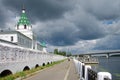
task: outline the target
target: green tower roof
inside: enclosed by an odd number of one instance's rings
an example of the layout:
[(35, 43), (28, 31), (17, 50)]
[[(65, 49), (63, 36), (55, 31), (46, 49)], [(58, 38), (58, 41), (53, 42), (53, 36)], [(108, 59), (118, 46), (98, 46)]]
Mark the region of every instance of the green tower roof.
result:
[(22, 11), (22, 14), (17, 24), (18, 25), (30, 25), (30, 23), (26, 15), (25, 10), (24, 8)]
[(46, 43), (44, 42), (43, 42), (40, 44), (44, 47), (46, 47)]

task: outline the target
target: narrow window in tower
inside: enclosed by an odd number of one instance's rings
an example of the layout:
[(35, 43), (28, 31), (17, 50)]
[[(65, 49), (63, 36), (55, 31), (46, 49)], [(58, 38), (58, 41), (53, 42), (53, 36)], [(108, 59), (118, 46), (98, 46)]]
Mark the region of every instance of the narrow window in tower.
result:
[(19, 29), (19, 25), (17, 25), (17, 29)]
[(13, 41), (13, 36), (11, 36), (11, 41)]
[(24, 29), (26, 29), (26, 25), (24, 25)]

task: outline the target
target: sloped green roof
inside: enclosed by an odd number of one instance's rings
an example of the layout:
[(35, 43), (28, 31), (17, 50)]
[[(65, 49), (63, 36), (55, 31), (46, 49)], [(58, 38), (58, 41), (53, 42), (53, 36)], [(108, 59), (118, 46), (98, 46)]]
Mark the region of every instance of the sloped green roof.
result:
[(22, 14), (17, 24), (18, 25), (30, 25), (30, 23), (25, 13), (22, 13)]
[(44, 47), (46, 47), (46, 43), (44, 42), (43, 42), (40, 44)]

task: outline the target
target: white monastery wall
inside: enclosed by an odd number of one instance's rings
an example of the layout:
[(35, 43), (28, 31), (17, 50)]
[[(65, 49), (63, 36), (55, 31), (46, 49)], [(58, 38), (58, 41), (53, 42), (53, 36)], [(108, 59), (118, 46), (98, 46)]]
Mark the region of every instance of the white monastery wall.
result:
[(1, 43), (3, 44), (0, 43), (0, 73), (4, 71), (5, 70), (9, 70), (13, 73), (15, 73), (19, 71), (23, 71), (23, 70), (26, 66), (30, 68), (31, 70), (31, 68), (35, 68), (36, 65), (39, 65), (40, 66), (44, 64), (42, 63), (47, 64), (49, 61), (49, 63), (60, 60), (64, 59), (65, 57), (58, 55), (51, 54), (46, 52), (33, 50), (29, 49), (16, 46), (12, 45), (13, 46), (5, 44)]

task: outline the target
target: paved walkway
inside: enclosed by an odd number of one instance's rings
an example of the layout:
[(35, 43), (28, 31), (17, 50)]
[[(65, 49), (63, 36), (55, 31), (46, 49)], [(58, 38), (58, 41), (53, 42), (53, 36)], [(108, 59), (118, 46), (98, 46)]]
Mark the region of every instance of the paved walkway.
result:
[(32, 76), (28, 78), (24, 79), (25, 80), (79, 80), (79, 78), (77, 74), (76, 73), (74, 64), (72, 60), (71, 61), (67, 61), (67, 60), (63, 62), (52, 67), (47, 68)]

